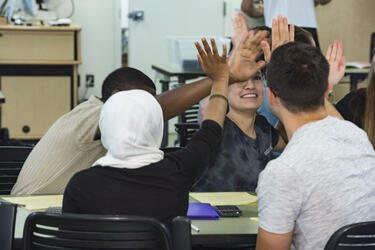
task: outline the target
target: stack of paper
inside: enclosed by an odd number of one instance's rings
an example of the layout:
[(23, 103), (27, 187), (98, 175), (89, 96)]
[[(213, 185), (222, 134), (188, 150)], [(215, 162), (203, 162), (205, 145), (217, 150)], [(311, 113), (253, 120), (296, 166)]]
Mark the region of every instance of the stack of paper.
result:
[(44, 210), (48, 208), (49, 207), (61, 207), (62, 205), (63, 195), (34, 195), (32, 196), (20, 196), (6, 197), (2, 197), (2, 199), (8, 202), (18, 204), (24, 206), (25, 206), (26, 209), (31, 210)]

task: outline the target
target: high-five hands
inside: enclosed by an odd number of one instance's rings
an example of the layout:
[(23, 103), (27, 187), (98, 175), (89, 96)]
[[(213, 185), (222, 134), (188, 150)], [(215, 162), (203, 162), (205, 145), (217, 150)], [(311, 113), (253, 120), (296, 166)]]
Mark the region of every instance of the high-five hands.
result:
[(295, 33), (294, 24), (290, 24), (290, 28), (288, 27), (288, 23), (287, 18), (280, 15), (279, 15), (277, 19), (275, 17), (272, 21), (272, 48), (270, 48), (270, 46), (268, 42), (263, 40), (262, 44), (262, 48), (264, 53), (265, 61), (269, 63), (271, 56), (272, 52), (277, 48), (287, 43), (294, 41), (294, 35)]
[(248, 31), (246, 22), (244, 17), (241, 13), (237, 13), (232, 20), (232, 30), (231, 28), (232, 36), (232, 43), (234, 48), (238, 47), (241, 41), (241, 39)]
[(345, 56), (343, 56), (343, 45), (341, 41), (336, 41), (335, 39), (334, 43), (330, 44), (327, 50), (326, 57), (330, 67), (329, 71), (328, 86), (326, 94), (326, 97), (330, 91), (338, 84), (345, 74), (346, 62)]
[(258, 31), (254, 36), (254, 31), (248, 31), (242, 38), (240, 42), (239, 46), (235, 47), (229, 59), (230, 71), (230, 82), (240, 82), (248, 80), (253, 75), (263, 67), (265, 66), (265, 62), (261, 60), (256, 63), (256, 59), (260, 54), (262, 50), (261, 42), (265, 40), (268, 34), (268, 31)]
[(214, 81), (221, 80), (228, 80), (229, 74), (229, 69), (227, 55), (227, 49), (226, 44), (223, 44), (223, 51), (221, 56), (219, 55), (216, 44), (214, 39), (211, 39), (212, 52), (206, 39), (202, 37), (202, 42), (204, 49), (203, 49), (198, 42), (194, 42), (199, 54), (197, 56), (202, 69), (206, 74), (210, 78)]

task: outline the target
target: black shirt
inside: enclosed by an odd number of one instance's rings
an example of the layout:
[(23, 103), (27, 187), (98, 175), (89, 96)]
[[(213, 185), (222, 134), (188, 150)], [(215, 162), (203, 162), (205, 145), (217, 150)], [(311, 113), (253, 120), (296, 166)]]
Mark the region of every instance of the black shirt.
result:
[(356, 90), (349, 93), (344, 97), (336, 104), (336, 108), (341, 115), (342, 115), (344, 119), (350, 121), (354, 123), (359, 127), (363, 129), (363, 120), (366, 103), (366, 88), (362, 88)]
[(264, 116), (257, 115), (255, 120), (254, 127), (256, 135), (256, 140), (245, 134), (233, 121), (226, 117), (223, 128), (223, 138), (217, 156), (194, 185), (192, 191), (210, 192), (233, 191), (255, 191), (257, 184), (259, 175), (266, 165), (268, 161), (272, 159), (272, 149), (277, 144), (279, 137), (278, 133), (268, 122)]
[(122, 215), (135, 215), (153, 217), (162, 221), (168, 224), (175, 216), (182, 215), (186, 216), (188, 205), (188, 194), (194, 180), (200, 174), (216, 152), (221, 140), (221, 128), (215, 121), (207, 120), (203, 122), (201, 130), (196, 133), (185, 148), (165, 155), (164, 159), (156, 163), (136, 169), (125, 169), (115, 168), (108, 166), (96, 166), (79, 172), (72, 177), (68, 184), (64, 193), (63, 206), (62, 210), (64, 213), (107, 214)]

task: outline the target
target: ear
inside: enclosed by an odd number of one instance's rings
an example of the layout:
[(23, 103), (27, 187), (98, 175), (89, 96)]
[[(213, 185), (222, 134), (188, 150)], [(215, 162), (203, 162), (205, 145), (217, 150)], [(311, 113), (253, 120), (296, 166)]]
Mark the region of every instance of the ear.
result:
[(276, 101), (276, 97), (272, 91), (271, 91), (269, 87), (267, 87), (266, 90), (267, 92), (269, 105), (271, 105), (275, 103)]

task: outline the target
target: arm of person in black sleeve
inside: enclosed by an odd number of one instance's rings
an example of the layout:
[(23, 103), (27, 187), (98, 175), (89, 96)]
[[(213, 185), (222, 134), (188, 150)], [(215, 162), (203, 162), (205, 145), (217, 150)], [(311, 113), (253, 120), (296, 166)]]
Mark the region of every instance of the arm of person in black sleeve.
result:
[(212, 81), (213, 82), (210, 99), (201, 129), (196, 133), (185, 148), (169, 155), (179, 162), (183, 169), (183, 172), (194, 179), (208, 163), (213, 156), (220, 144), (221, 138), (222, 128), (224, 121), (228, 103), (227, 98), (229, 73), (229, 69), (227, 57), (227, 50), (226, 45), (223, 45), (223, 51), (221, 57), (219, 54), (214, 39), (211, 39), (212, 51), (207, 41), (203, 37), (202, 41), (203, 49), (197, 41), (195, 44), (199, 53), (198, 55), (198, 60), (203, 70)]

